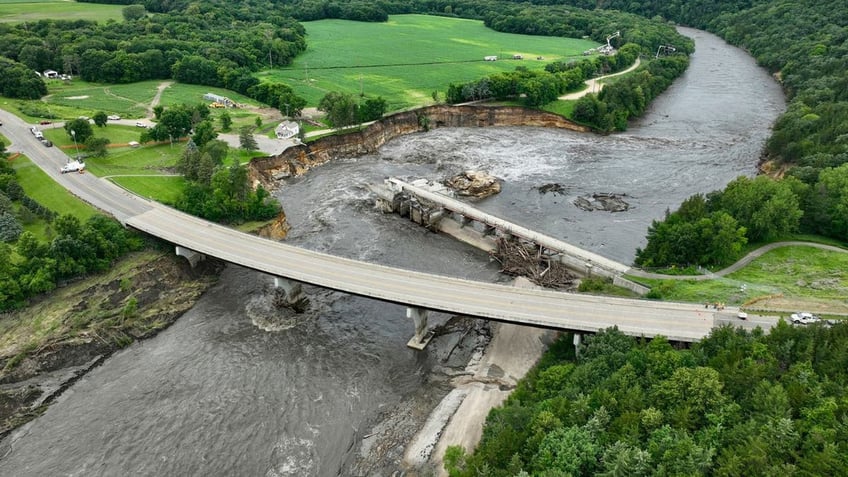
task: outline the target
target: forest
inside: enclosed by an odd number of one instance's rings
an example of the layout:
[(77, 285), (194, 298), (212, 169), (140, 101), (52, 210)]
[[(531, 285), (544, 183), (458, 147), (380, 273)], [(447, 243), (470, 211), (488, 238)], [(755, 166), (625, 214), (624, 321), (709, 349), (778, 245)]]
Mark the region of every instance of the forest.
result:
[(587, 338), (576, 357), (570, 336), (564, 336), (552, 346), (534, 370), (514, 390), (503, 406), (491, 411), (478, 449), (470, 456), (459, 446), (447, 450), (445, 460), (450, 477), (493, 476), (663, 476), (698, 475), (741, 476), (846, 475), (848, 471), (848, 400), (848, 325), (797, 328), (782, 322), (767, 335), (727, 326), (715, 329), (710, 336), (686, 350), (678, 350), (662, 337), (637, 341), (613, 328)]

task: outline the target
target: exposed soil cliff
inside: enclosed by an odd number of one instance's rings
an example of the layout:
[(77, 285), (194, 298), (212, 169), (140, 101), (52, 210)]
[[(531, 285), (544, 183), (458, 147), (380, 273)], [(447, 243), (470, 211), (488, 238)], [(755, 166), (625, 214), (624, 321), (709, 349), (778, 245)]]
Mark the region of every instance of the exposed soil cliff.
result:
[(556, 114), (517, 107), (472, 105), (462, 106), (436, 105), (390, 115), (358, 131), (325, 137), (310, 143), (289, 148), (278, 156), (252, 159), (249, 166), (250, 177), (254, 184), (261, 184), (268, 189), (274, 189), (279, 179), (303, 174), (311, 168), (340, 157), (353, 157), (373, 153), (390, 140), (403, 135), (441, 127), (537, 126), (561, 128), (584, 132), (591, 131), (588, 127), (578, 125)]

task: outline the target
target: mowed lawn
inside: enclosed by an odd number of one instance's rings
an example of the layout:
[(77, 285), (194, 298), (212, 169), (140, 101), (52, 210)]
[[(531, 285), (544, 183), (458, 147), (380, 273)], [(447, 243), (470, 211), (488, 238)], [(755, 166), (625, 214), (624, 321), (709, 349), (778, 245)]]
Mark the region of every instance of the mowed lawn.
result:
[[(476, 80), (493, 73), (511, 71), (520, 66), (533, 70), (540, 69), (552, 61), (580, 57), (583, 51), (599, 45), (593, 41), (587, 40), (499, 33), (487, 28), (481, 21), (422, 15), (395, 15), (385, 23), (370, 23), (341, 20), (324, 20), (306, 23), (308, 50), (296, 58), (290, 67), (263, 71), (258, 76), (264, 81), (283, 81), (314, 106), (328, 91), (339, 91), (373, 97), (381, 96), (386, 99), (391, 111), (432, 102), (432, 92), (437, 91), (442, 99), (449, 84)], [(484, 61), (484, 56), (498, 56), (498, 61)], [(524, 60), (512, 60), (513, 55), (522, 55)]]
[[(12, 160), (12, 165), (16, 172), (17, 180), (29, 196), (44, 206), (58, 214), (71, 214), (83, 221), (98, 213), (98, 211), (69, 192), (63, 187), (53, 180), (36, 165), (25, 156), (21, 155)], [(43, 239), (48, 236), (46, 232), (47, 224), (42, 220), (38, 220), (31, 224), (25, 225), (25, 230), (32, 232), (38, 237)]]
[(16, 22), (35, 21), (44, 19), (81, 20), (105, 21), (110, 20), (123, 21), (122, 10), (126, 5), (107, 5), (88, 3), (80, 3), (64, 0), (30, 0), (26, 1), (14, 0), (0, 0), (0, 22)]

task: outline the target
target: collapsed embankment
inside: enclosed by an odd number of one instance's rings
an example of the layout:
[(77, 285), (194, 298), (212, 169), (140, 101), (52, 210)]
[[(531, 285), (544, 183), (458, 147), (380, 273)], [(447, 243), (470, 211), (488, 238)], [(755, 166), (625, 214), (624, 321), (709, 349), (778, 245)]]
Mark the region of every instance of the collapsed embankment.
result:
[(341, 157), (354, 157), (373, 153), (390, 140), (403, 135), (444, 127), (534, 126), (560, 128), (589, 133), (590, 128), (572, 122), (561, 116), (548, 112), (517, 107), (468, 105), (462, 106), (437, 105), (393, 114), (371, 124), (358, 131), (324, 137), (310, 143), (288, 148), (277, 156), (253, 159), (249, 166), (250, 177), (255, 185), (260, 184), (267, 189), (275, 189), (279, 180), (286, 177), (302, 175), (313, 167)]

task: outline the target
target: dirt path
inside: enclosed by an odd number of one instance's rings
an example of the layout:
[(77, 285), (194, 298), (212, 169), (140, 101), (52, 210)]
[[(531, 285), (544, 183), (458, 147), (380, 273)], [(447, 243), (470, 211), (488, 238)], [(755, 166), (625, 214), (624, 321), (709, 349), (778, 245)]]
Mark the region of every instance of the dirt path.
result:
[(576, 100), (588, 94), (593, 93), (600, 92), (604, 85), (599, 81), (612, 77), (628, 73), (639, 67), (641, 62), (639, 58), (637, 58), (633, 65), (625, 70), (615, 73), (587, 80), (584, 83), (588, 86), (584, 90), (577, 92), (564, 95), (559, 97), (560, 100)]
[(159, 104), (164, 90), (172, 85), (174, 81), (164, 81), (157, 86), (157, 92), (147, 107), (147, 111), (146, 116), (149, 119), (153, 119), (154, 117), (153, 109)]

